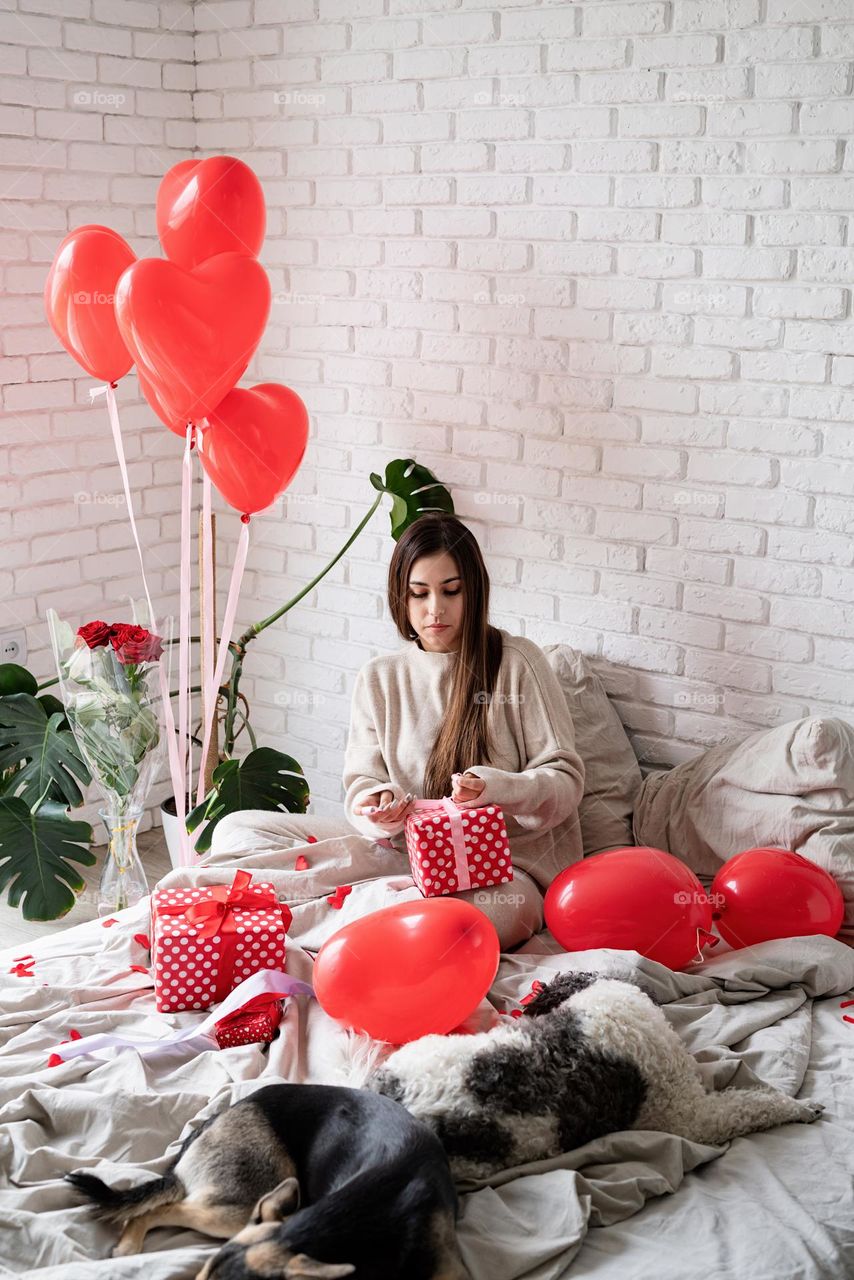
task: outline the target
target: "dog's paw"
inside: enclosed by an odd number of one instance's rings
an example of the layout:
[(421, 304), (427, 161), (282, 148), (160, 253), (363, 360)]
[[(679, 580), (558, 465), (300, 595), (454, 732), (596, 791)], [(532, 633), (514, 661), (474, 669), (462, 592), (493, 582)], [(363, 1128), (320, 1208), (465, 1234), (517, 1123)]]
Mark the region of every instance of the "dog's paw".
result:
[(798, 1119), (804, 1123), (812, 1123), (822, 1115), (825, 1110), (825, 1105), (817, 1102), (807, 1101), (801, 1102), (801, 1110)]

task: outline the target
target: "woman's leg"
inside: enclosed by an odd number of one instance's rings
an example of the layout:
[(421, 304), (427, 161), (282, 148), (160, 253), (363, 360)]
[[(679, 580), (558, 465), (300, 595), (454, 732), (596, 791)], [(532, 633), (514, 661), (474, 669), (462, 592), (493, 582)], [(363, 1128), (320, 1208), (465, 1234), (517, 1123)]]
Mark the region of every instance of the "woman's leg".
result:
[(251, 851), (260, 852), (284, 851), (306, 843), (310, 835), (318, 841), (331, 838), (357, 834), (352, 826), (343, 818), (327, 818), (306, 814), (259, 810), (244, 810), (224, 816), (214, 829), (209, 859), (218, 859), (223, 855), (243, 854)]
[(528, 940), (544, 926), (543, 905), (543, 895), (533, 879), (523, 871), (517, 868), (512, 881), (488, 888), (468, 890), (451, 895), (471, 903), (484, 913), (492, 922), (498, 934), (501, 952), (506, 952)]

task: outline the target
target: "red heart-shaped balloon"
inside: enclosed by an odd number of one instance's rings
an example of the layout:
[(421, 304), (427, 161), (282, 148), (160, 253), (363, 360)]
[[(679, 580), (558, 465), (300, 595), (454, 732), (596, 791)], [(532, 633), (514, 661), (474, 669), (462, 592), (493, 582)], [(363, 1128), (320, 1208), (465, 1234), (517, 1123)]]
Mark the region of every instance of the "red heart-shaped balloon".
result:
[(188, 271), (161, 259), (142, 259), (126, 270), (119, 281), (116, 297), (116, 313), (119, 329), (138, 366), (141, 386), (153, 392), (155, 412), (169, 425), (208, 417), (242, 376), (263, 334), (270, 306), (270, 287), (265, 271), (254, 258), (235, 253), (223, 253)]
[(136, 256), (123, 237), (106, 226), (88, 224), (77, 228), (64, 238), (56, 253), (45, 283), (44, 302), (47, 318), (55, 334), (66, 349), (91, 377), (114, 383), (131, 369), (133, 360), (117, 326), (114, 304), (117, 282), (126, 269), (136, 261)]
[(188, 270), (211, 257), (226, 252), (238, 252), (256, 257), (263, 243), (266, 220), (265, 203), (260, 181), (246, 164), (231, 156), (220, 156), (201, 160), (185, 160), (172, 167), (161, 181), (156, 200), (156, 223), (159, 237), (167, 258)]
[(465, 1020), (480, 1003), (494, 980), (500, 959), (498, 934), (489, 918), (470, 903), (453, 897), (435, 897), (386, 907), (350, 922), (326, 940), (317, 955), (311, 979), (318, 1002), (327, 1014), (374, 1038), (400, 1044), (431, 1034), (445, 1035)]
[(212, 414), (201, 438), (199, 452), (204, 469), (227, 502), (242, 513), (252, 514), (268, 507), (287, 487), (301, 463), (307, 443), (309, 422), (306, 408), (298, 395), (288, 387), (266, 382), (251, 389), (235, 389), (227, 395)]

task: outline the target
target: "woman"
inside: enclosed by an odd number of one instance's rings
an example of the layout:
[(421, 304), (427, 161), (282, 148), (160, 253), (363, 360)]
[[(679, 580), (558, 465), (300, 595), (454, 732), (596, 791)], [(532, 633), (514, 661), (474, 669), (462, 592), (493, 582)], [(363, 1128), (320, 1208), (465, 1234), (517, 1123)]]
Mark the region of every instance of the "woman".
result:
[(574, 748), (573, 722), (557, 679), (537, 645), (488, 624), (489, 580), (477, 540), (458, 518), (442, 513), (423, 516), (411, 524), (396, 544), (388, 574), (388, 607), (406, 646), (368, 661), (356, 676), (344, 770), (346, 822), (300, 815), (245, 810), (222, 820), (214, 831), (213, 856), (245, 849), (249, 827), (253, 849), (303, 841), (309, 831), (321, 839), (355, 830), (374, 839), (387, 838), (405, 859), (404, 822), (412, 799), (449, 796), (462, 808), (495, 803), (504, 810), (514, 869), (513, 882), (455, 895), (473, 902), (495, 922), (503, 951), (526, 940), (542, 927), (543, 893), (558, 872), (583, 856), (577, 810), (583, 793), (584, 767)]

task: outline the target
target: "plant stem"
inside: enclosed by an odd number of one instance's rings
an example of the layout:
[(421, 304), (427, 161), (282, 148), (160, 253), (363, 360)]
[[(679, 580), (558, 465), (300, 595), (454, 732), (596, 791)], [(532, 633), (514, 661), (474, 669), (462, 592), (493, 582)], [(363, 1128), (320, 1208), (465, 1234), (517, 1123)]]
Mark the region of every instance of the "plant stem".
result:
[(56, 676), (37, 685), (37, 693), (56, 684), (59, 683), (59, 677)]
[(242, 659), (246, 645), (259, 634), (279, 619), (302, 599), (331, 569), (343, 556), (370, 520), (383, 498), (385, 492), (380, 492), (373, 504), (352, 534), (325, 568), (296, 595), (266, 619), (260, 622), (252, 624), (231, 647), (240, 651), (239, 655)]

